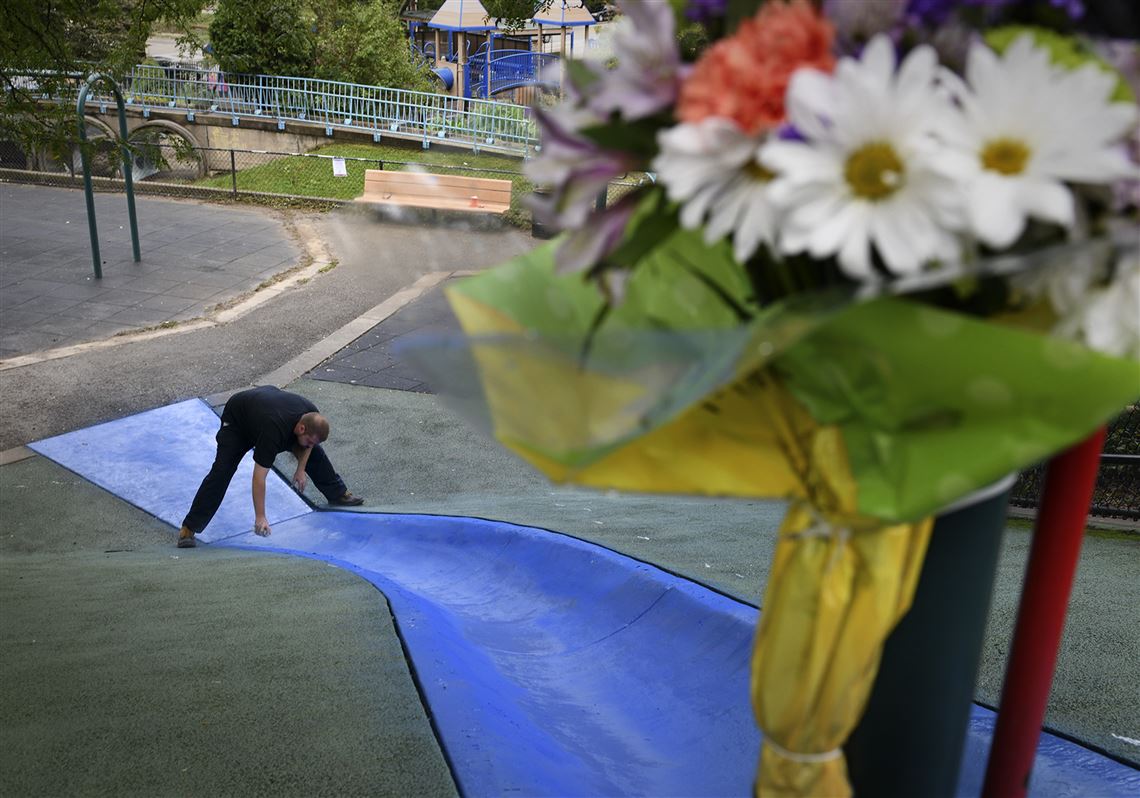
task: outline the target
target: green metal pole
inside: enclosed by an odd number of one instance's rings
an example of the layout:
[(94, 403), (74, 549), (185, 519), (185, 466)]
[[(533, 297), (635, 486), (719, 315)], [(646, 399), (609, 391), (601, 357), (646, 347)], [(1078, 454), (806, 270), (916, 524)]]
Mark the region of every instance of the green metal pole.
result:
[(133, 184), (133, 159), (127, 144), (128, 138), (128, 131), (125, 113), (125, 105), (118, 88), (114, 81), (110, 81), (117, 101), (123, 163), (123, 171), (125, 180), (129, 220), (131, 235), (134, 261), (139, 262), (141, 258)]
[(89, 160), (86, 147), (87, 139), (84, 109), (89, 89), (90, 79), (82, 85), (79, 95), (77, 108), (80, 148), (88, 220), (95, 277), (100, 280), (102, 276), (100, 255)]
[(87, 140), (85, 114), (85, 106), (91, 85), (99, 81), (108, 81), (116, 98), (123, 160), (123, 172), (125, 181), (134, 261), (138, 263), (141, 259), (136, 210), (134, 198), (132, 158), (127, 144), (128, 132), (125, 114), (125, 104), (117, 85), (113, 79), (99, 73), (92, 73), (81, 87), (77, 103), (77, 110), (81, 158), (94, 268), (96, 278), (102, 278), (101, 262), (93, 197), (90, 162), (86, 146)]

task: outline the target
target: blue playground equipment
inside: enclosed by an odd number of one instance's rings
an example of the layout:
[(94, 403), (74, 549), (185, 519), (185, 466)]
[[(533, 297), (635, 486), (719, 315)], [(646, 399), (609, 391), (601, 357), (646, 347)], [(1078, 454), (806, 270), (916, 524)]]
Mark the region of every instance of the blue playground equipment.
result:
[[(386, 595), (462, 795), (749, 795), (760, 743), (748, 702), (749, 659), (757, 608), (611, 550), (555, 532), (484, 519), (314, 510), (279, 478), (268, 479), (266, 506), (274, 533), (267, 539), (251, 534), (248, 490), (253, 460), (247, 455), (217, 516), (200, 539), (204, 543), (312, 557), (349, 570), (377, 586)], [(190, 400), (30, 444), (32, 449), (177, 528), (213, 456), (218, 417), (203, 401)], [(1140, 793), (1140, 771), (1057, 736), (1040, 735), (1030, 796), (1134, 796)], [(956, 796), (979, 795), (995, 714), (974, 705)]]
[(466, 63), (465, 95), (470, 98), (489, 99), (498, 94), (526, 86), (538, 86), (556, 90), (559, 85), (560, 60), (559, 55), (516, 50), (493, 50), (488, 58), (488, 44), (484, 43)]

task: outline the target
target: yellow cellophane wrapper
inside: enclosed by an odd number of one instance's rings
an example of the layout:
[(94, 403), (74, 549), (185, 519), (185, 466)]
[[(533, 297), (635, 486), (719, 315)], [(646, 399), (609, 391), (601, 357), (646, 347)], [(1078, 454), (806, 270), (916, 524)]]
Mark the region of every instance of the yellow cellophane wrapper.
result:
[[(751, 684), (753, 708), (764, 738), (755, 792), (763, 798), (801, 796), (851, 796), (842, 746), (860, 720), (875, 680), (885, 640), (912, 603), (934, 519), (907, 524), (885, 525), (855, 513), (856, 489), (838, 428), (824, 426), (796, 436), (793, 425), (778, 423), (787, 456), (802, 480), (807, 499), (794, 499), (780, 529), (753, 653)], [(772, 383), (763, 396), (771, 420), (793, 418), (802, 413), (794, 399)]]

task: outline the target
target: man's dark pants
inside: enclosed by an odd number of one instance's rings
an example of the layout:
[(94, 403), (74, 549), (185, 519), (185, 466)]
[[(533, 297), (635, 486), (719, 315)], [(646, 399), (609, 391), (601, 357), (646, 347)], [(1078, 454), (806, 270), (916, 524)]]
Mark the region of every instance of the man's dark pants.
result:
[[(232, 424), (227, 423), (223, 412), (223, 424), (216, 436), (217, 452), (213, 466), (198, 490), (189, 512), (182, 524), (196, 534), (200, 533), (209, 523), (219, 508), (234, 474), (244, 455), (254, 446), (254, 442), (247, 440)], [(330, 502), (346, 493), (346, 485), (337, 473), (321, 446), (317, 445), (312, 448), (305, 470), (315, 486)]]

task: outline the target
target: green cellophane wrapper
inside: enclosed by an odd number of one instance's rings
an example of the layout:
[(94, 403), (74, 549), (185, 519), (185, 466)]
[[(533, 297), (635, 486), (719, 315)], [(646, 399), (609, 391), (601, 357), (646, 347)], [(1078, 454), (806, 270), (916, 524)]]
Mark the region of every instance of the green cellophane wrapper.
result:
[[(1034, 332), (941, 310), (898, 297), (857, 301), (838, 291), (800, 295), (758, 309), (745, 276), (726, 244), (707, 246), (696, 232), (676, 230), (638, 262), (622, 302), (598, 320), (605, 302), (597, 288), (577, 275), (555, 274), (553, 242), (490, 271), (454, 284), (447, 293), (468, 338), (462, 345), (474, 366), (457, 370), (436, 341), (408, 352), (445, 395), (467, 374), (478, 386), (463, 385), (460, 393), (499, 397), (483, 403), (483, 414), (498, 438), (557, 480), (606, 486), (609, 472), (596, 466), (623, 450), (668, 442), (671, 472), (691, 467), (690, 477), (659, 484), (651, 475), (615, 478), (611, 487), (658, 491), (787, 498), (789, 479), (768, 459), (739, 461), (739, 467), (759, 471), (745, 482), (715, 476), (735, 467), (732, 460), (712, 470), (703, 432), (739, 451), (763, 437), (763, 404), (746, 401), (759, 373), (783, 386), (817, 425), (839, 427), (857, 489), (857, 512), (886, 521), (916, 520), (1007, 474), (1037, 462), (1087, 435), (1140, 394), (1140, 365)], [(686, 426), (690, 418), (702, 433), (663, 434)]]

